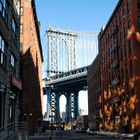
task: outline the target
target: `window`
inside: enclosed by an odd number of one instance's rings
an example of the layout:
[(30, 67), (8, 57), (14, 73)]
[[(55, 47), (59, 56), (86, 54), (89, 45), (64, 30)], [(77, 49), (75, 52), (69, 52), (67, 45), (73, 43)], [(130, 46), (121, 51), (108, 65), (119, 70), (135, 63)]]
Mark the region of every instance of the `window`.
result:
[(119, 44), (123, 43), (122, 42), (122, 32), (120, 30), (119, 37)]
[(12, 20), (12, 28), (15, 33), (16, 30), (16, 25), (14, 17)]
[(4, 41), (1, 35), (0, 38), (0, 64), (4, 66), (2, 67), (6, 67), (6, 46)]
[(23, 24), (20, 24), (20, 34), (23, 34)]
[(128, 0), (127, 5), (127, 14), (129, 14), (130, 8), (130, 0)]
[(15, 120), (15, 102), (14, 98), (11, 98), (10, 103), (10, 112), (9, 117), (10, 123), (13, 123)]
[(130, 29), (131, 25), (131, 21), (129, 19), (128, 21), (128, 29)]
[(0, 0), (0, 12), (1, 14), (4, 18), (6, 22), (7, 24), (8, 22), (8, 13), (7, 15), (8, 11), (8, 7), (7, 0)]
[(138, 27), (140, 30), (140, 16), (138, 16)]
[(20, 52), (22, 52), (23, 44), (24, 43), (20, 43)]
[(120, 48), (120, 52), (118, 53), (120, 53), (119, 57), (120, 61), (123, 61), (123, 57), (122, 48)]
[(22, 17), (24, 10), (23, 12), (23, 7), (21, 7), (20, 10), (20, 14)]
[(121, 72), (122, 76), (121, 74), (122, 80), (122, 85), (124, 82), (124, 68), (122, 68), (122, 74)]
[(2, 12), (2, 2), (0, 0), (0, 12)]
[(138, 16), (138, 22), (140, 26), (140, 16)]
[(131, 52), (131, 40), (128, 40), (128, 53), (130, 56)]
[(5, 111), (5, 97), (6, 87), (2, 84), (0, 82), (0, 128), (4, 126), (4, 122), (5, 116), (4, 117)]
[(125, 20), (126, 16), (125, 18), (126, 10), (125, 12), (125, 7), (123, 6), (124, 7), (122, 11), (122, 19)]
[(20, 0), (13, 0), (14, 5), (17, 12), (19, 16), (20, 14)]
[(3, 4), (4, 9), (6, 9), (6, 0), (1, 0), (1, 1)]
[(124, 46), (124, 56), (127, 57), (127, 47), (125, 43)]
[(132, 60), (130, 60), (129, 65), (129, 74), (132, 78), (133, 73), (133, 69)]
[(123, 29), (124, 36), (124, 40), (127, 34), (127, 31), (125, 26)]
[(122, 23), (122, 14), (120, 10), (119, 21), (120, 26)]
[(11, 70), (12, 74), (16, 75), (16, 59), (14, 55), (12, 53), (11, 56)]
[[(125, 79), (127, 82), (128, 78), (128, 67), (126, 63), (125, 72)], [(128, 89), (128, 86), (127, 88), (128, 84), (126, 84), (126, 88)], [(127, 91), (128, 91), (128, 90), (127, 89)]]
[(11, 64), (14, 68), (15, 66), (15, 59), (13, 55), (11, 55)]
[(137, 0), (137, 8), (140, 9), (140, 0)]

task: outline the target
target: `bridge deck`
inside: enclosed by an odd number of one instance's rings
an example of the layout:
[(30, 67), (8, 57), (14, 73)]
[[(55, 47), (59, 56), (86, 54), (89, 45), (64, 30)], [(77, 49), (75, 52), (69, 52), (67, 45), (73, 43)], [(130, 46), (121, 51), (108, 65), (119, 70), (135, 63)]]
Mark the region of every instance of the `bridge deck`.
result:
[(86, 85), (87, 87), (87, 71), (89, 67), (88, 65), (87, 67), (85, 67), (74, 70), (64, 73), (50, 77), (50, 79), (45, 81), (45, 87), (49, 87), (51, 86), (53, 90), (57, 90), (58, 91), (62, 90), (64, 91), (73, 90), (77, 89), (78, 90), (82, 88), (83, 89)]

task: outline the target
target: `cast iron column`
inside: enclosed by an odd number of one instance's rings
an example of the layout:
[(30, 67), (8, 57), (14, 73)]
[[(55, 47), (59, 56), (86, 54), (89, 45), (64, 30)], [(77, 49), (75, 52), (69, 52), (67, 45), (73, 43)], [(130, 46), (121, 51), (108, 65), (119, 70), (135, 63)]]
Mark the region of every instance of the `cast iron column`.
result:
[(47, 95), (47, 116), (46, 116), (49, 121), (49, 119), (51, 108), (51, 87), (47, 87), (46, 93)]
[(78, 119), (77, 118), (79, 115), (79, 103), (78, 96), (78, 92), (75, 92), (74, 95), (74, 119)]
[(67, 101), (66, 106), (66, 120), (67, 122), (71, 120), (72, 119), (71, 110), (71, 100), (70, 96), (71, 94), (70, 93), (66, 93), (66, 97)]
[(56, 100), (55, 107), (56, 107), (55, 110), (55, 119), (54, 117), (55, 121), (60, 122), (61, 121), (60, 116), (60, 111), (59, 102), (60, 94), (58, 93), (56, 93), (55, 102)]

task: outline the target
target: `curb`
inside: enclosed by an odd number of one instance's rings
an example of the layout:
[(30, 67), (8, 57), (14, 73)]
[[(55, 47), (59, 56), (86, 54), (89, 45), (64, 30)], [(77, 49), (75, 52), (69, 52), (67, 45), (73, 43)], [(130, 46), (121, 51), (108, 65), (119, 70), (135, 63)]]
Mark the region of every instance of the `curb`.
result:
[(99, 135), (105, 136), (116, 137), (129, 138), (134, 138), (134, 140), (138, 140), (138, 135), (135, 134), (137, 133), (128, 133), (130, 134), (122, 133), (114, 132), (100, 131), (96, 131), (96, 134)]

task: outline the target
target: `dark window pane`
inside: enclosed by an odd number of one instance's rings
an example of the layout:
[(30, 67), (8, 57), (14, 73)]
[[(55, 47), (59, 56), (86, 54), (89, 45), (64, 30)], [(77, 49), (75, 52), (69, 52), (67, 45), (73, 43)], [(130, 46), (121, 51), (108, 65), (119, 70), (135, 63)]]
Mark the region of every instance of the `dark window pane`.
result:
[(137, 0), (137, 6), (139, 10), (140, 8), (140, 0)]

